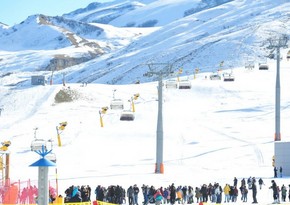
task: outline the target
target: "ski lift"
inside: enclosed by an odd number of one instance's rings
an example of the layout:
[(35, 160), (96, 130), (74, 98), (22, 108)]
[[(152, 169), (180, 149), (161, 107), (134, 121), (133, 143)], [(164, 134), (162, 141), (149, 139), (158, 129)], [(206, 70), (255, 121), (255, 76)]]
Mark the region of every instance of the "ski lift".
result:
[(46, 141), (43, 139), (34, 139), (31, 143), (31, 151), (43, 150), (42, 149), (43, 146), (46, 151), (47, 149)]
[(224, 80), (225, 81), (234, 81), (235, 79), (234, 75), (231, 73), (225, 73), (223, 74)]
[(287, 53), (287, 60), (290, 59), (290, 49)]
[(191, 82), (188, 80), (181, 80), (180, 82), (179, 80), (178, 87), (180, 89), (191, 89)]
[(176, 79), (167, 79), (169, 80), (165, 81), (165, 87), (168, 88), (177, 88), (178, 87), (178, 83)]
[(251, 70), (253, 70), (255, 67), (255, 62), (252, 60), (250, 60), (245, 63), (245, 68)]
[(124, 104), (122, 99), (113, 99), (110, 104), (110, 109), (123, 109), (124, 108)]
[(51, 152), (45, 156), (46, 158), (47, 159), (55, 163), (56, 163), (56, 157), (55, 153)]
[(120, 120), (123, 121), (134, 121), (135, 117), (133, 112), (130, 110), (123, 110), (122, 114), (121, 112)]
[(269, 66), (267, 64), (263, 63), (259, 63), (259, 70), (268, 70), (269, 68)]
[(210, 75), (210, 80), (221, 80), (221, 76), (219, 74), (215, 73), (214, 73)]

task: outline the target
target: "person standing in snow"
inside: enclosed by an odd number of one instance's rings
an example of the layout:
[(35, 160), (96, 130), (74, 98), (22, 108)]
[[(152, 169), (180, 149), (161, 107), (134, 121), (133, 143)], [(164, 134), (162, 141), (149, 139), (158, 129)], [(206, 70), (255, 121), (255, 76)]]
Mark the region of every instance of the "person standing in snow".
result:
[(160, 205), (162, 203), (163, 197), (159, 189), (158, 189), (154, 195), (153, 198), (154, 196), (155, 201), (155, 205)]
[(182, 190), (182, 204), (186, 204), (188, 200), (187, 191), (188, 193), (187, 188), (188, 190), (187, 186), (183, 186), (181, 190)]
[(223, 190), (225, 198), (224, 201), (225, 204), (226, 202), (229, 203), (230, 199), (230, 189), (231, 191), (229, 184), (226, 184)]
[(173, 182), (169, 189), (170, 193), (170, 202), (171, 204), (175, 204), (176, 198), (176, 186), (175, 188), (174, 184)]
[(132, 186), (130, 186), (127, 190), (127, 194), (129, 205), (133, 205), (133, 199), (134, 191)]
[(221, 185), (220, 187), (219, 183), (216, 183), (215, 186), (216, 187), (215, 190), (216, 198), (216, 202), (217, 204), (221, 204), (222, 200), (222, 190), (223, 192)]
[(149, 188), (147, 185), (143, 184), (143, 186), (141, 187), (143, 195), (144, 200), (144, 204), (147, 204), (148, 202)]
[(198, 187), (196, 187), (195, 190), (195, 195), (197, 202), (198, 203), (202, 201), (201, 196), (200, 188)]
[(262, 185), (265, 185), (262, 178), (261, 177), (258, 181), (260, 189), (261, 190), (262, 189)]
[(277, 201), (279, 205), (280, 203), (280, 193), (281, 191), (279, 186), (277, 184)]
[(277, 171), (278, 171), (276, 166), (275, 168), (274, 166), (274, 178), (277, 178)]
[(281, 188), (282, 196), (282, 201), (285, 202), (286, 202), (287, 190), (284, 184), (283, 184)]
[(234, 182), (233, 186), (236, 187), (237, 187), (238, 181), (238, 180), (235, 176), (233, 182), (234, 180)]
[(179, 186), (177, 188), (176, 196), (176, 200), (178, 203), (179, 205), (180, 203), (181, 201), (182, 203), (182, 199), (183, 197), (181, 188), (183, 187)]
[(290, 202), (290, 184), (288, 185), (289, 187), (288, 198)]
[(241, 195), (242, 195), (241, 199), (243, 202), (247, 202), (247, 198), (248, 190), (246, 186), (247, 185), (244, 185), (240, 187)]
[(258, 203), (257, 200), (257, 188), (255, 180), (253, 180), (252, 185), (252, 190), (253, 202), (251, 203)]
[(271, 181), (272, 185), (268, 188), (273, 190), (273, 196), (274, 202), (272, 203), (278, 203), (278, 190), (276, 182), (273, 180)]
[(247, 180), (248, 189), (252, 189), (252, 185), (253, 183), (251, 175)]
[(167, 188), (165, 188), (163, 194), (163, 203), (166, 204), (170, 203), (170, 198), (169, 195), (170, 197), (169, 189)]
[(282, 169), (281, 165), (279, 170), (280, 174), (281, 179), (282, 177)]
[(245, 186), (246, 184), (245, 178), (244, 177), (241, 181), (241, 186)]
[(188, 188), (188, 204), (190, 204), (194, 203), (193, 196), (193, 189), (190, 185)]
[(202, 195), (202, 200), (203, 202), (207, 202), (208, 200), (208, 189), (206, 184), (203, 184), (203, 185), (200, 190)]
[(139, 189), (136, 184), (135, 184), (133, 188), (134, 193), (133, 196), (133, 205), (138, 205), (138, 199)]

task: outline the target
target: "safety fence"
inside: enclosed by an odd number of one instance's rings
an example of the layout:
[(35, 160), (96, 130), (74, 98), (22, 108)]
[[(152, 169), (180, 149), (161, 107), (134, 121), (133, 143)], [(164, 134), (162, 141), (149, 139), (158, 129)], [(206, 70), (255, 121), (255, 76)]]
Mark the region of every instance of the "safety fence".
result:
[[(78, 203), (67, 203), (61, 204), (63, 203), (58, 203), (48, 204), (51, 205), (96, 205), (94, 204), (99, 205), (99, 203), (89, 202), (82, 202)], [(199, 202), (201, 203), (196, 203), (194, 204), (201, 205), (218, 205), (215, 203), (211, 203)], [(0, 204), (1, 205), (21, 205), (19, 204)], [(290, 205), (290, 203), (288, 202), (284, 203), (282, 203), (280, 204), (286, 205)], [(235, 203), (235, 205), (244, 205), (244, 203)], [(220, 205), (226, 205), (229, 203), (220, 203), (222, 204), (217, 204)], [(102, 202), (102, 204), (109, 204), (113, 205), (110, 203)], [(37, 204), (31, 204), (34, 205), (39, 205)], [(25, 204), (20, 204), (23, 205), (27, 205)], [(117, 204), (112, 204), (115, 205)]]
[[(37, 189), (38, 182), (29, 180), (25, 181), (11, 181), (6, 179), (5, 181), (0, 182), (0, 205), (3, 204), (7, 205), (14, 204), (35, 204), (36, 202), (37, 197), (38, 193), (38, 187)], [(49, 180), (49, 195), (54, 196), (52, 197), (57, 197), (57, 188), (55, 182), (50, 182)]]
[[(53, 203), (49, 203), (49, 205), (117, 205), (115, 204), (114, 204), (106, 202), (100, 201), (84, 202), (79, 202), (67, 203), (63, 203), (63, 201), (57, 201)], [(9, 204), (5, 204), (0, 203), (0, 205), (28, 205), (26, 204), (15, 203)], [(39, 205), (37, 204), (29, 204), (32, 205)]]

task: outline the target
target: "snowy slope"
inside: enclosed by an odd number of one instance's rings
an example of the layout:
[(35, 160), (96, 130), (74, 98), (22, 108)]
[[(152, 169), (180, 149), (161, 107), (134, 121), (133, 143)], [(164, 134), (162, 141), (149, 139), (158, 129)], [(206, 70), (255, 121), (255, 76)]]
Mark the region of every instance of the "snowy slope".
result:
[(162, 26), (180, 19), (184, 17), (198, 12), (204, 10), (217, 6), (230, 1), (228, 0), (216, 1), (184, 0), (175, 1), (175, 0), (160, 0), (152, 2), (145, 7), (141, 7), (125, 14), (116, 19), (109, 23), (116, 26), (124, 26), (128, 25), (141, 27)]
[[(10, 176), (13, 181), (26, 181), (30, 179), (32, 185), (37, 183), (37, 169), (29, 166), (40, 157), (29, 149), (35, 137), (51, 141), (48, 145), (56, 155), (59, 189), (60, 194), (64, 194), (64, 190), (71, 185), (89, 185), (94, 188), (98, 185), (106, 186), (119, 184), (126, 188), (134, 184), (142, 184), (167, 187), (169, 184), (199, 186), (205, 183), (232, 183), (234, 176), (240, 180), (252, 176), (265, 179), (265, 189), (258, 191), (258, 200), (260, 204), (272, 203), (272, 192), (268, 188), (273, 177), (272, 157), (274, 153), (275, 113), (275, 91), (276, 61), (264, 57), (269, 54), (267, 39), (284, 34), (289, 35), (289, 13), (290, 3), (282, 0), (273, 1), (267, 0), (261, 1), (238, 0), (206, 9), (159, 27), (148, 28), (130, 27), (120, 28), (115, 26), (96, 23), (89, 24), (61, 18), (45, 17), (54, 26), (38, 24), (40, 15), (30, 17), (21, 24), (10, 27), (0, 26), (0, 100), (1, 115), (0, 119), (1, 141), (10, 140), (12, 144), (9, 149), (11, 155)], [(165, 64), (171, 65), (174, 72), (164, 78), (176, 78), (178, 68), (183, 68), (180, 80), (188, 77), (193, 87), (189, 90), (163, 89), (164, 166), (165, 174), (154, 174), (156, 158), (156, 130), (158, 105), (156, 76), (148, 77), (144, 76), (151, 68), (162, 69)], [(64, 37), (63, 43), (56, 43), (55, 36), (65, 35), (69, 31), (79, 43), (83, 40), (98, 43), (106, 52), (99, 56), (86, 62), (54, 72), (53, 85), (31, 86), (31, 76), (41, 74), (49, 78), (53, 72), (41, 69), (49, 64), (52, 56), (66, 56), (79, 57), (91, 51), (87, 46), (72, 47)], [(288, 49), (280, 49), (283, 56), (281, 63), (281, 132), (283, 141), (289, 141), (290, 89), (288, 81), (290, 77), (289, 64), (285, 57)], [(116, 97), (124, 100), (126, 109), (130, 108), (130, 101), (135, 94), (139, 92), (140, 96), (135, 102), (135, 120), (131, 122), (120, 121), (121, 110), (109, 110), (102, 117), (104, 127), (101, 127), (99, 111), (105, 106), (109, 106), (113, 96), (113, 89)], [(172, 0), (167, 6), (164, 1), (139, 0), (144, 6), (134, 10), (160, 11), (164, 8), (169, 16), (180, 6), (186, 5)], [(72, 103), (55, 103), (55, 95), (62, 89), (68, 89), (77, 93), (77, 97)], [(235, 82), (213, 81), (207, 77), (219, 69), (223, 72), (234, 72)], [(62, 147), (58, 147), (56, 129), (60, 122), (68, 121), (67, 126), (61, 135)], [(248, 58), (254, 59), (255, 70), (245, 70), (244, 64)], [(52, 185), (56, 183), (56, 168), (49, 168), (49, 179)], [(260, 61), (268, 61), (269, 71), (257, 70)], [(278, 185), (289, 184), (289, 176), (277, 180)], [(97, 33), (86, 32), (79, 28), (94, 28)], [(199, 68), (200, 72), (193, 77), (194, 68)], [(132, 19), (131, 12), (126, 12), (122, 17), (128, 16)], [(210, 5), (221, 1), (206, 1)], [(248, 202), (242, 204), (250, 204), (252, 201), (250, 193)], [(66, 87), (61, 86), (65, 75)], [(120, 4), (128, 1), (118, 0)], [(133, 85), (138, 80), (142, 83)], [(86, 87), (82, 82), (89, 82)], [(21, 36), (26, 37), (21, 42)], [(63, 28), (67, 32), (60, 32)], [(78, 16), (84, 11), (80, 10)], [(44, 36), (46, 32), (51, 35)]]
[(180, 1), (172, 0), (156, 0), (158, 1), (146, 0), (131, 1), (123, 0), (118, 0), (107, 3), (92, 3), (85, 8), (74, 11), (63, 15), (64, 17), (80, 21), (100, 23), (109, 24), (120, 27), (142, 27), (163, 26), (167, 24), (187, 16), (198, 12), (207, 9), (232, 1), (230, 0), (208, 0), (204, 1), (198, 0), (193, 1), (191, 0), (178, 0)]
[[(85, 78), (90, 82), (97, 82), (113, 84), (120, 83), (131, 83), (137, 80), (147, 81), (152, 79), (144, 79), (142, 75), (148, 71), (148, 63), (170, 63), (175, 71), (182, 67), (185, 73), (193, 73), (195, 68), (199, 68), (203, 72), (214, 72), (219, 69), (220, 62), (224, 61), (224, 68), (233, 68), (237, 66), (244, 66), (249, 56), (257, 63), (264, 60), (270, 51), (267, 47), (269, 45), (268, 39), (284, 34), (288, 34), (289, 23), (288, 18), (288, 11), (289, 3), (284, 3), (283, 7), (279, 2), (269, 2), (261, 7), (261, 2), (253, 1), (235, 1), (230, 3), (197, 13), (166, 25), (157, 30), (149, 35), (143, 37), (115, 53), (104, 62), (100, 58), (74, 69), (79, 71), (90, 68), (90, 76)], [(106, 66), (106, 71), (102, 68)]]
[[(71, 46), (78, 46), (83, 41), (82, 36), (90, 35), (91, 36), (98, 36), (102, 31), (100, 28), (89, 25), (85, 25), (80, 23), (68, 21), (59, 17), (49, 17), (42, 15), (34, 15), (29, 17), (21, 23), (10, 28), (7, 28), (5, 33), (1, 35), (0, 49), (9, 51), (26, 50), (40, 50), (44, 49), (49, 50), (53, 49), (55, 50)], [(75, 30), (71, 29), (74, 28)]]
[(143, 7), (145, 5), (136, 1), (121, 1), (119, 0), (117, 1), (106, 3), (93, 3), (89, 4), (86, 8), (82, 9), (79, 9), (70, 13), (62, 15), (66, 18), (72, 19), (89, 23), (100, 23), (107, 24), (111, 22), (113, 20), (120, 17), (121, 16), (132, 10), (134, 10), (139, 7)]
[[(154, 174), (154, 166), (156, 158), (157, 92), (157, 82), (126, 85), (89, 84), (83, 88), (82, 84), (69, 83), (65, 89), (70, 89), (78, 93), (78, 97), (74, 102), (56, 104), (54, 100), (56, 93), (63, 88), (62, 85), (42, 86), (3, 86), (1, 81), (0, 93), (2, 112), (0, 119), (1, 140), (10, 140), (11, 166), (10, 171), (11, 179), (25, 181), (30, 179), (32, 184), (37, 183), (37, 168), (28, 166), (38, 159), (37, 154), (30, 151), (30, 145), (34, 138), (34, 132), (37, 127), (36, 135), (38, 139), (52, 140), (52, 148), (57, 157), (57, 167), (59, 187), (59, 191), (62, 195), (67, 187), (73, 185), (89, 185), (94, 188), (99, 184), (104, 186), (115, 185), (121, 185), (126, 188), (133, 184), (147, 184), (157, 187), (172, 184), (198, 186), (204, 183), (219, 182), (222, 186), (226, 183), (232, 183), (233, 177), (237, 177), (239, 181), (250, 176), (263, 178), (267, 188), (273, 176), (271, 162), (273, 154), (275, 80), (275, 61), (271, 61), (269, 71), (261, 71), (256, 68), (252, 71), (237, 67), (234, 71), (235, 82), (212, 81), (207, 78), (210, 73), (200, 73), (195, 76), (188, 76), (193, 86), (190, 90), (164, 89), (163, 107), (164, 139), (164, 174)], [(290, 135), (288, 127), (289, 121), (289, 84), (287, 80), (290, 76), (287, 61), (283, 60), (281, 64), (281, 132), (283, 141), (288, 141)], [(102, 116), (104, 127), (101, 127), (99, 112), (103, 106), (109, 106), (116, 88), (115, 97), (123, 99), (126, 108), (130, 107), (129, 99), (138, 92), (140, 96), (135, 102), (135, 120), (130, 122), (119, 121), (121, 110), (109, 110)], [(272, 193), (266, 188), (258, 191), (258, 201), (263, 204), (272, 202)], [(57, 137), (55, 127), (62, 121), (67, 121), (68, 125), (61, 134), (62, 146), (58, 148)], [(50, 184), (55, 184), (55, 168), (51, 167), (49, 173)], [(276, 179), (279, 185), (288, 184), (288, 178)], [(8, 81), (13, 80), (11, 76), (6, 76)], [(248, 204), (252, 202), (249, 194)], [(30, 77), (23, 74), (22, 78)]]
[[(23, 23), (7, 29), (0, 34), (3, 40), (0, 61), (1, 72), (6, 73), (15, 70), (51, 71), (54, 65), (51, 61), (61, 57), (60, 64), (68, 56), (78, 63), (55, 69), (55, 82), (61, 83), (64, 72), (69, 82), (88, 82), (114, 84), (122, 84), (133, 83), (137, 81), (149, 82), (157, 78), (142, 78), (149, 70), (148, 63), (168, 63), (175, 72), (183, 67), (183, 75), (193, 73), (196, 67), (202, 72), (215, 72), (223, 61), (223, 67), (227, 69), (244, 66), (248, 58), (254, 59), (255, 63), (264, 62), (271, 51), (268, 47), (268, 39), (284, 34), (289, 35), (289, 3), (281, 0), (277, 1), (267, 0), (263, 1), (237, 0), (226, 3), (223, 1), (206, 1), (210, 8), (199, 11), (177, 20), (171, 20), (163, 26), (150, 28), (130, 27), (121, 28), (116, 26), (91, 23), (90, 24), (67, 19), (63, 17), (47, 17), (39, 14), (31, 24), (29, 18)], [(143, 4), (142, 8), (148, 14), (160, 14), (160, 19), (165, 19), (177, 10), (183, 10), (189, 2), (185, 1), (144, 1), (138, 3)], [(49, 25), (42, 24), (38, 25), (35, 20), (42, 16)], [(128, 12), (121, 17), (129, 17), (124, 22), (131, 21), (136, 16), (127, 16), (132, 12)], [(116, 4), (126, 4), (129, 2), (118, 0)], [(112, 2), (103, 5), (110, 5), (110, 9), (114, 7)], [(142, 16), (142, 10), (134, 9)], [(166, 9), (165, 15), (159, 10)], [(76, 75), (83, 72), (87, 75)], [(23, 36), (29, 40), (23, 41)], [(23, 50), (20, 53), (15, 48)], [(92, 53), (96, 49), (98, 54)], [(81, 14), (85, 11), (75, 12)], [(30, 65), (36, 65), (33, 69)], [(96, 6), (101, 8), (102, 4)], [(47, 36), (50, 31), (52, 35)], [(47, 73), (47, 78), (51, 75)]]
[(1, 35), (1, 50), (15, 51), (20, 50), (27, 50), (25, 49), (34, 50), (40, 50), (45, 47), (48, 49), (56, 49), (64, 47), (71, 45), (68, 39), (62, 34), (54, 28), (50, 26), (43, 26), (39, 25), (38, 21), (38, 17), (36, 14), (35, 16), (31, 16), (25, 21), (21, 24), (17, 25), (10, 29), (7, 29), (6, 33)]

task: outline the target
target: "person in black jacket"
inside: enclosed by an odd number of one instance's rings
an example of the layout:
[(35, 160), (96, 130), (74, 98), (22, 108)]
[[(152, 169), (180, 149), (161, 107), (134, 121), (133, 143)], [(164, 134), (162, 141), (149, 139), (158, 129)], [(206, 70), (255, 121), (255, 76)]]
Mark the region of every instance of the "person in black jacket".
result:
[(133, 203), (134, 205), (138, 205), (138, 199), (139, 189), (136, 184), (133, 186), (134, 193), (133, 198)]
[(174, 183), (172, 183), (172, 185), (170, 187), (170, 204), (173, 204), (171, 205), (175, 204), (176, 198), (176, 186), (175, 188)]
[(127, 190), (127, 194), (129, 205), (133, 205), (133, 199), (134, 191), (132, 186), (130, 186)]
[(277, 167), (274, 167), (274, 178), (277, 178), (277, 171), (278, 171)]
[(234, 180), (234, 182), (233, 186), (236, 187), (238, 186), (238, 180), (235, 176), (233, 182)]
[(281, 166), (280, 165), (279, 171), (281, 179), (282, 177), (282, 170), (283, 170)]
[(273, 185), (268, 188), (273, 190), (273, 195), (274, 203), (277, 203), (278, 201), (278, 190), (276, 182), (273, 180), (271, 182), (272, 184)]
[(206, 184), (202, 184), (204, 185), (202, 186), (200, 191), (201, 191), (202, 196), (202, 200), (203, 202), (207, 202), (208, 200), (208, 189)]
[(257, 200), (256, 196), (257, 198), (257, 189), (256, 182), (257, 181), (253, 180), (252, 185), (252, 190), (253, 202), (251, 203), (258, 203)]
[(258, 181), (260, 189), (262, 189), (262, 185), (265, 185), (262, 178), (261, 177)]

